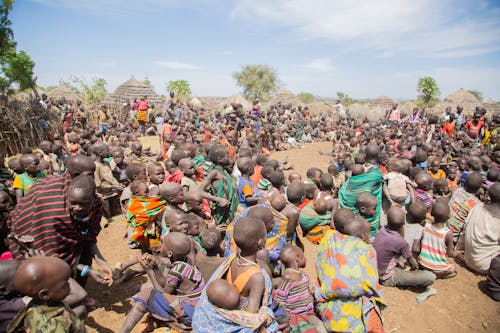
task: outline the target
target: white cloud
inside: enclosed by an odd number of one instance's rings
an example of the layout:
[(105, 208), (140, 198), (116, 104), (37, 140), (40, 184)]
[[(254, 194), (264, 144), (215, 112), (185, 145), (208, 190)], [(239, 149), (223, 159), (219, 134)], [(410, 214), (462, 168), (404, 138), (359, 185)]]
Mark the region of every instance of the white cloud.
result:
[(314, 59), (308, 63), (302, 65), (302, 67), (308, 69), (321, 72), (328, 72), (333, 70), (334, 69), (332, 65), (331, 64), (331, 59), (329, 58), (316, 58), (318, 59)]
[(164, 68), (176, 70), (198, 70), (203, 68), (195, 65), (180, 62), (172, 61), (153, 61), (153, 64)]
[(307, 1), (291, 0), (240, 0), (231, 12), (232, 19), (266, 27), (275, 26), (290, 28), (293, 32), (293, 37), (308, 40), (320, 39), (329, 40), (340, 45), (343, 50), (372, 50), (386, 57), (401, 52), (418, 52), (418, 55), (428, 57), (463, 57), (489, 53), (497, 50), (500, 43), (500, 15), (495, 8), (484, 8), (480, 18), (470, 9), (477, 6), (471, 1), (458, 4), (450, 0), (435, 1), (431, 0), (408, 1), (392, 0), (367, 1), (363, 0), (344, 1), (340, 0), (311, 0)]

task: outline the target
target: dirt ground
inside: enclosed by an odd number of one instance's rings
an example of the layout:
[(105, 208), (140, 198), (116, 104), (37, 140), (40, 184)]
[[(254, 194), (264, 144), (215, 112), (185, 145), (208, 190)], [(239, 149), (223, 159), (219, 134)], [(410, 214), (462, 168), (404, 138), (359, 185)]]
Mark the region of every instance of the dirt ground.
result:
[[(422, 303), (416, 303), (415, 298), (417, 294), (412, 291), (383, 287), (383, 292), (389, 305), (383, 312), (384, 324), (386, 332), (500, 332), (500, 304), (493, 301), (481, 291), (485, 278), (477, 275), (458, 265), (458, 276), (448, 280), (439, 280), (433, 285), (439, 293)], [(89, 281), (88, 288), (90, 294), (100, 303), (101, 307), (90, 314), (86, 324), (96, 332), (117, 332), (121, 326), (130, 307), (128, 299), (137, 291), (141, 283), (147, 280), (144, 276), (122, 284), (106, 288)], [(126, 228), (124, 217), (116, 216), (108, 227), (101, 232), (97, 243), (103, 254), (112, 267), (119, 262), (125, 262), (137, 256), (138, 252), (127, 247), (124, 237)], [(319, 150), (330, 150), (330, 143), (324, 142), (305, 145), (300, 149), (296, 149), (274, 153), (272, 157), (280, 160), (287, 157), (290, 164), (294, 165), (294, 170), (305, 176), (306, 169), (312, 166), (316, 166), (325, 170), (328, 164), (329, 157), (319, 155)], [(314, 282), (315, 278), (314, 265), (316, 254), (316, 248), (308, 242), (304, 241), (308, 263), (306, 269)], [(143, 144), (152, 146), (153, 150), (158, 147), (156, 136), (143, 139)], [(133, 332), (141, 332), (140, 326)]]

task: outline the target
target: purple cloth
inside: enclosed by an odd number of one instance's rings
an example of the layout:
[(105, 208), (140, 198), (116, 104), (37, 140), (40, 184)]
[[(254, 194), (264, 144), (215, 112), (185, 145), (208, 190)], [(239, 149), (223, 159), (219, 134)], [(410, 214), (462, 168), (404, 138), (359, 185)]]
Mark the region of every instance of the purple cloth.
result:
[(22, 297), (16, 297), (11, 299), (0, 298), (0, 332), (6, 332), (7, 327), (10, 322), (17, 314), (20, 310), (21, 311), (27, 304)]
[(377, 253), (377, 261), (379, 276), (382, 281), (391, 277), (393, 270), (397, 265), (399, 257), (402, 256), (406, 259), (410, 258), (412, 255), (409, 245), (401, 235), (395, 231), (389, 230), (385, 225), (377, 234), (372, 244)]

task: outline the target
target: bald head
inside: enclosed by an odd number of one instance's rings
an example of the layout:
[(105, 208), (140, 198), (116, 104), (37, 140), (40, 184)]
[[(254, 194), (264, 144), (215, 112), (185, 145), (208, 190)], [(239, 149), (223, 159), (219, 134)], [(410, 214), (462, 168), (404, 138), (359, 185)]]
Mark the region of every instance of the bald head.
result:
[[(53, 300), (54, 301), (60, 301), (66, 297), (69, 292), (69, 283), (66, 290), (59, 290), (61, 293), (54, 289), (63, 287), (57, 283), (67, 281), (70, 279), (71, 271), (69, 265), (61, 259), (53, 257), (35, 256), (24, 260), (19, 266), (14, 276), (14, 288), (25, 295), (45, 301)], [(65, 295), (60, 294), (65, 293)]]
[(169, 257), (176, 261), (185, 259), (191, 250), (191, 242), (190, 237), (183, 233), (179, 232), (170, 232), (163, 237), (162, 244), (163, 242), (161, 251), (163, 256)]
[(370, 226), (368, 222), (363, 218), (359, 216), (356, 216), (353, 220), (344, 227), (344, 234), (356, 237), (363, 239), (366, 243), (369, 243), (369, 236)]
[(264, 223), (266, 227), (266, 232), (270, 232), (272, 229), (274, 225), (274, 218), (273, 213), (269, 208), (262, 206), (254, 206), (250, 208), (247, 214), (247, 217), (258, 219), (264, 222)]
[(183, 190), (181, 185), (177, 183), (169, 182), (160, 186), (160, 196), (164, 199), (168, 201), (170, 203), (176, 202), (179, 197), (182, 193)]
[(365, 150), (366, 160), (373, 163), (373, 162), (377, 162), (378, 164), (379, 158), (380, 148), (378, 145), (374, 144), (371, 144), (367, 145)]
[(389, 210), (387, 216), (388, 223), (388, 227), (392, 230), (398, 231), (404, 226), (406, 213), (402, 208), (393, 206)]
[(77, 154), (79, 155), (73, 155), (66, 158), (65, 162), (67, 171), (71, 176), (73, 178), (83, 174), (93, 176), (97, 167), (90, 157), (83, 155)]

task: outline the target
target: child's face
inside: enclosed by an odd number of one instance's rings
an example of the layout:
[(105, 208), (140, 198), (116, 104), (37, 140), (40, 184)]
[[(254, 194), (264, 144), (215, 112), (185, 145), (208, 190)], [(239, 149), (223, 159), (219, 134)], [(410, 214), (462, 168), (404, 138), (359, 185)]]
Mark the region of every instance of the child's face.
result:
[(94, 204), (94, 200), (95, 194), (93, 193), (87, 193), (81, 189), (75, 188), (77, 189), (72, 189), (68, 190), (67, 197), (68, 207), (70, 214), (75, 216), (79, 218), (84, 218), (88, 216)]
[(429, 166), (429, 170), (433, 172), (433, 173), (437, 173), (439, 169), (439, 163), (434, 162)]
[(120, 164), (123, 163), (124, 157), (124, 155), (122, 151), (115, 151), (112, 156), (114, 161), (116, 164)]
[(181, 170), (186, 177), (190, 177), (194, 175), (195, 173), (195, 168), (194, 163), (193, 161), (189, 161), (184, 165), (183, 166), (182, 170)]
[(192, 218), (188, 220), (188, 224), (189, 226), (187, 234), (194, 236), (199, 236), (201, 232), (200, 228), (200, 224), (198, 220)]
[(147, 180), (146, 169), (147, 168), (143, 168), (139, 173), (135, 175), (133, 180), (142, 180), (146, 181)]
[(9, 195), (5, 192), (4, 191), (0, 191), (0, 212), (2, 212), (9, 211), (11, 207), (10, 203), (10, 199)]
[(456, 167), (450, 167), (447, 172), (447, 175), (449, 179), (453, 180), (455, 179), (457, 175), (457, 171)]
[(305, 268), (306, 266), (306, 258), (303, 251), (299, 248), (298, 252), (296, 256), (297, 263), (299, 268)]
[(371, 217), (375, 216), (375, 215), (377, 211), (377, 202), (372, 202), (374, 203), (369, 203), (365, 208), (364, 206), (363, 215), (366, 217)]
[(40, 160), (36, 157), (33, 155), (27, 162), (25, 166), (24, 165), (24, 170), (29, 174), (37, 174), (40, 170), (39, 169)]
[(189, 227), (188, 219), (186, 214), (178, 214), (171, 222), (170, 220), (169, 227), (170, 231), (175, 232), (180, 232), (186, 234), (188, 233)]
[(147, 184), (144, 183), (140, 185), (135, 193), (132, 194), (135, 196), (147, 196), (149, 192), (149, 188), (148, 188)]
[(165, 176), (165, 172), (163, 168), (159, 166), (150, 169), (149, 179), (150, 177), (150, 182), (156, 185), (158, 185), (164, 182)]

